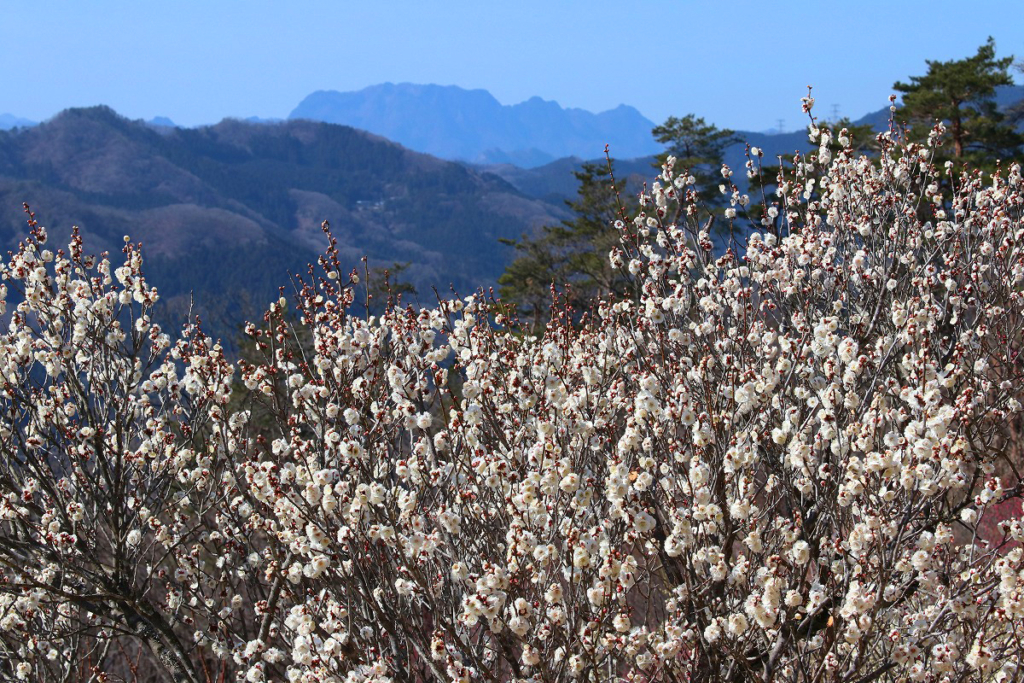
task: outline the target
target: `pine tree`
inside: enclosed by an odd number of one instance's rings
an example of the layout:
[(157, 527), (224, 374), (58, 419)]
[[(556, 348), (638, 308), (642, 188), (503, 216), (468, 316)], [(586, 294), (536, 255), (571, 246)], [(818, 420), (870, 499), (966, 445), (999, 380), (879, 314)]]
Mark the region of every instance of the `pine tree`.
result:
[(1015, 153), (1024, 140), (1007, 122), (1004, 115), (998, 110), (995, 99), (996, 86), (1013, 85), (1007, 70), (1013, 62), (1013, 56), (996, 59), (994, 42), (991, 36), (973, 57), (943, 62), (927, 60), (928, 70), (927, 75), (911, 77), (910, 83), (896, 82), (893, 87), (904, 95), (897, 116), (911, 124), (912, 138), (924, 139), (936, 121), (942, 121), (947, 126), (947, 136), (952, 148), (943, 155), (958, 162), (967, 162), (976, 167), (987, 166), (997, 158), (1006, 159)]
[(675, 168), (679, 171), (685, 169), (697, 180), (695, 187), (699, 188), (701, 199), (708, 205), (719, 204), (721, 195), (717, 188), (722, 181), (720, 174), (725, 148), (740, 141), (731, 129), (718, 129), (715, 125), (706, 123), (704, 119), (693, 114), (688, 114), (682, 118), (670, 117), (661, 125), (654, 128), (652, 134), (657, 142), (667, 145), (666, 151), (657, 158), (659, 167), (670, 154), (676, 158)]
[(585, 162), (574, 174), (579, 183), (577, 199), (565, 202), (576, 216), (557, 225), (543, 227), (538, 237), (502, 241), (515, 247), (519, 255), (498, 279), (501, 299), (516, 304), (519, 319), (536, 323), (544, 318), (552, 302), (551, 290), (552, 284), (574, 306), (611, 294), (621, 294), (625, 280), (620, 272), (612, 268), (608, 256), (609, 252), (619, 241), (619, 234), (613, 223), (622, 216), (622, 192), (625, 186), (625, 180), (614, 180), (613, 165), (609, 162)]

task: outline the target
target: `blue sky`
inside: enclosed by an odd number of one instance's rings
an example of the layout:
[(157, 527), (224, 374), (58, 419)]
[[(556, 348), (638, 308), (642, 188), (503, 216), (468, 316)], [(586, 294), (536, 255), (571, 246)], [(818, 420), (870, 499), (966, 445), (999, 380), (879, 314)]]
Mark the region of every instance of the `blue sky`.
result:
[(901, 0), (836, 3), (803, 0), (767, 2), (687, 0), (657, 2), (528, 0), (325, 2), (90, 0), (0, 0), (0, 111), (40, 121), (67, 107), (107, 104), (133, 119), (164, 115), (183, 125), (210, 123), (227, 116), (284, 117), (306, 95), (317, 89), (353, 90), (385, 81), (447, 84), (486, 89), (507, 105), (535, 96), (598, 112), (626, 102), (656, 122), (693, 112), (720, 126), (752, 130), (772, 128), (780, 118), (792, 129), (803, 123), (798, 104), (807, 84), (815, 85), (816, 113), (830, 118), (834, 107), (853, 118), (886, 105), (893, 81), (925, 72), (925, 59), (947, 60), (969, 56), (991, 34), (997, 42), (997, 54), (1024, 57), (1024, 25), (1021, 0), (961, 2)]

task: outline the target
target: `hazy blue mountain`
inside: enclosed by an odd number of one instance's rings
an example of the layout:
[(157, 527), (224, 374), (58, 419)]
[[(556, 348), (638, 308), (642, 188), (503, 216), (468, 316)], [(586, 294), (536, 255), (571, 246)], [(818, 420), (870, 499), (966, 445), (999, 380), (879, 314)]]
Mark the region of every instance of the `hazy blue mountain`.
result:
[[(578, 157), (565, 157), (541, 166), (530, 168), (524, 168), (509, 164), (492, 164), (476, 166), (478, 170), (492, 173), (504, 179), (526, 196), (544, 200), (553, 203), (561, 203), (565, 200), (576, 197), (579, 183), (573, 173), (581, 169), (585, 160)], [(614, 159), (614, 171), (617, 180), (626, 179), (628, 183), (627, 192), (640, 192), (643, 183), (652, 180), (658, 172), (654, 165), (655, 156), (630, 159)], [(605, 160), (596, 158), (589, 161), (604, 165)]]
[(20, 127), (29, 127), (37, 125), (37, 122), (10, 114), (11, 113), (0, 114), (0, 130), (9, 130)]
[(150, 126), (158, 128), (177, 128), (178, 126), (169, 118), (165, 116), (158, 116), (151, 119), (147, 122)]
[(265, 118), (257, 116), (249, 116), (244, 119), (246, 122), (256, 124), (263, 124), (272, 125), (282, 123), (285, 119), (275, 117)]
[(580, 109), (564, 109), (558, 103), (535, 97), (515, 105), (502, 105), (486, 90), (468, 90), (454, 86), (385, 83), (354, 92), (318, 91), (306, 97), (290, 114), (289, 119), (305, 119), (350, 125), (382, 136), (416, 150), (443, 158), (479, 163), (510, 163), (523, 167), (535, 167), (562, 157), (575, 156), (586, 158), (599, 156), (607, 143), (616, 157), (631, 158), (656, 153), (660, 148), (650, 135), (655, 124), (631, 107), (622, 105), (612, 110), (596, 114)]

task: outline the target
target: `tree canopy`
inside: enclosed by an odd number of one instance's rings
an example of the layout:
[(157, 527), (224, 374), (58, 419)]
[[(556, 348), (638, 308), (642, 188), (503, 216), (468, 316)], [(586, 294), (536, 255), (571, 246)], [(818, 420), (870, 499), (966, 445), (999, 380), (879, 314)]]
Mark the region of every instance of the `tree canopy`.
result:
[(995, 158), (1007, 158), (1017, 151), (1024, 140), (1007, 121), (998, 108), (995, 99), (996, 87), (1014, 84), (1007, 70), (1013, 62), (1013, 55), (997, 59), (994, 40), (990, 37), (974, 56), (959, 60), (941, 61), (925, 60), (929, 70), (925, 75), (911, 77), (909, 83), (898, 81), (892, 87), (903, 94), (902, 104), (896, 114), (911, 124), (914, 137), (924, 137), (936, 122), (943, 122), (947, 127), (952, 150), (951, 158), (977, 165), (984, 164)]

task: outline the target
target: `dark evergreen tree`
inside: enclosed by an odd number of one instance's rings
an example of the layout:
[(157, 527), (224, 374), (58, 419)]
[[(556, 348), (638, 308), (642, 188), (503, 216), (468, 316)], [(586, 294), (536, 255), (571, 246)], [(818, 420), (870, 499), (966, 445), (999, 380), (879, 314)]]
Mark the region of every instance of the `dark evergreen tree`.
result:
[(518, 256), (498, 279), (502, 300), (515, 304), (521, 320), (536, 325), (543, 319), (552, 302), (551, 286), (562, 293), (570, 305), (578, 307), (601, 296), (623, 293), (625, 280), (620, 272), (611, 266), (608, 255), (610, 250), (619, 243), (619, 233), (614, 224), (623, 214), (623, 194), (626, 180), (615, 180), (611, 163), (586, 162), (574, 174), (579, 182), (577, 199), (566, 202), (575, 214), (574, 218), (555, 226), (545, 226), (536, 237), (502, 241), (516, 248)]
[(662, 125), (654, 127), (652, 134), (656, 141), (667, 146), (666, 151), (658, 157), (660, 166), (670, 154), (676, 158), (675, 170), (678, 174), (685, 170), (696, 179), (695, 186), (698, 190), (700, 198), (708, 205), (720, 204), (722, 195), (717, 188), (724, 181), (720, 173), (726, 147), (741, 141), (730, 129), (718, 129), (715, 125), (706, 123), (704, 119), (693, 114), (688, 114), (681, 118), (671, 116)]
[(977, 167), (986, 167), (999, 158), (1005, 159), (1016, 153), (1024, 140), (1007, 121), (996, 105), (995, 90), (997, 86), (1013, 85), (1007, 70), (1013, 62), (1013, 57), (995, 58), (995, 41), (990, 37), (972, 57), (944, 62), (927, 60), (928, 70), (927, 75), (911, 77), (909, 83), (896, 82), (893, 87), (904, 95), (896, 117), (910, 123), (912, 137), (923, 140), (936, 122), (941, 121), (946, 125), (948, 142), (940, 156)]

